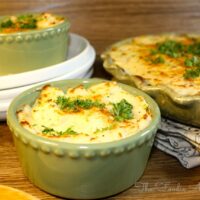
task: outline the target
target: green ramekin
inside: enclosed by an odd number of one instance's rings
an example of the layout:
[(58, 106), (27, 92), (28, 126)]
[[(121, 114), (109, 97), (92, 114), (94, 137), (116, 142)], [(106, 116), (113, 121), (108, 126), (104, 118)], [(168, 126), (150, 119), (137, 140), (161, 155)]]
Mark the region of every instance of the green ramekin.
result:
[[(8, 109), (7, 118), (7, 122), (13, 135), (14, 140), (21, 164), (23, 170), (25, 174), (34, 185), (51, 194), (67, 198), (78, 199), (93, 199), (106, 197), (120, 192), (132, 186), (142, 175), (146, 166), (160, 119), (160, 112), (156, 103), (146, 94), (130, 86), (120, 84), (121, 87), (134, 95), (142, 95), (149, 105), (153, 117), (152, 121), (148, 127), (134, 135), (118, 141), (94, 144), (73, 144), (64, 142), (56, 141), (33, 134), (23, 128), (19, 123), (15, 112), (20, 109), (25, 104), (32, 104), (38, 96), (42, 86), (35, 87), (24, 92), (15, 98)], [(98, 79), (86, 79), (84, 80), (68, 80), (50, 83), (51, 85), (61, 88), (66, 91), (66, 88), (83, 84), (88, 87), (106, 80)]]
[[(1, 57), (0, 62), (0, 76), (2, 76), (30, 71), (49, 66), (65, 61), (67, 57), (68, 43), (68, 33), (70, 25), (68, 20), (64, 20), (64, 22), (54, 26), (47, 28), (35, 30), (26, 31), (22, 32), (6, 33), (0, 33), (0, 53)], [(0, 22), (5, 16), (0, 18)]]

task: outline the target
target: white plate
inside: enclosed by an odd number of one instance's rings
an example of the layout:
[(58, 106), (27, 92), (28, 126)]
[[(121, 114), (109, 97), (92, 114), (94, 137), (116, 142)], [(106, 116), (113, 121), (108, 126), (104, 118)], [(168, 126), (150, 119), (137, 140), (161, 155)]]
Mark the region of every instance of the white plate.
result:
[(90, 56), (89, 54), (90, 48), (91, 47), (88, 41), (84, 38), (78, 35), (70, 33), (69, 38), (70, 36), (70, 41), (68, 55), (67, 60), (61, 63), (51, 66), (40, 69), (17, 74), (4, 76), (0, 76), (0, 90), (28, 85), (44, 81), (69, 73), (73, 73), (74, 71), (83, 70), (82, 67), (81, 63), (83, 63), (87, 61)]
[[(6, 113), (9, 106), (14, 97), (10, 99), (4, 102), (5, 103), (0, 103), (0, 121), (2, 121), (6, 119)], [(85, 74), (83, 74), (78, 78), (90, 78), (92, 76), (93, 72), (93, 68), (89, 69)]]
[[(12, 96), (9, 98), (1, 100), (0, 98), (0, 111), (2, 111), (6, 110), (6, 109), (10, 103), (14, 98), (15, 96), (19, 95), (19, 94), (27, 89), (31, 89), (29, 88), (34, 87), (41, 84), (35, 84), (31, 86), (30, 86), (24, 90), (20, 91), (19, 93), (14, 96)], [(83, 73), (85, 74), (82, 74), (78, 77), (74, 77), (77, 78), (89, 78), (91, 77), (93, 72), (93, 68), (91, 68), (87, 71)], [(61, 80), (65, 80), (63, 79), (58, 79)], [(47, 83), (49, 82), (44, 82)]]
[(0, 104), (3, 100), (6, 101), (9, 99), (13, 98), (19, 94), (20, 93), (32, 87), (37, 86), (37, 85), (46, 83), (54, 81), (62, 80), (67, 79), (80, 78), (84, 77), (84, 76), (92, 66), (94, 62), (95, 58), (95, 52), (93, 47), (89, 46), (89, 52), (88, 52), (90, 56), (87, 61), (87, 62), (81, 64), (80, 63), (81, 67), (79, 67), (70, 72), (68, 72), (65, 74), (63, 74), (63, 75), (49, 80), (33, 84), (25, 86), (9, 89), (4, 90), (0, 90)]

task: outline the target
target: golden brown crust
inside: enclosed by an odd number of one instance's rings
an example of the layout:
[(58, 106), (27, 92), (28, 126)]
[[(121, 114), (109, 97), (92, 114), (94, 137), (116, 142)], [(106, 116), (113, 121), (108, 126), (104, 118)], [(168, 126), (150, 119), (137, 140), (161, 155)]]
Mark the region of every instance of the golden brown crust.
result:
[(184, 78), (184, 74), (186, 70), (192, 68), (185, 65), (185, 59), (191, 55), (184, 54), (184, 56), (174, 58), (164, 54), (159, 54), (155, 56), (160, 56), (164, 59), (164, 63), (155, 63), (151, 60), (157, 57), (151, 55), (151, 50), (155, 48), (156, 44), (161, 43), (165, 41), (170, 40), (176, 41), (186, 45), (192, 44), (195, 40), (200, 42), (200, 37), (198, 36), (179, 35), (173, 34), (169, 35), (142, 36), (126, 40), (118, 43), (109, 48), (106, 52), (101, 55), (104, 60), (104, 66), (109, 72), (113, 70), (122, 72), (126, 75), (131, 77), (133, 76), (138, 78), (144, 83), (151, 86), (156, 86), (163, 85), (169, 88), (174, 91), (177, 95), (188, 96), (199, 95), (200, 91), (200, 77), (192, 78)]

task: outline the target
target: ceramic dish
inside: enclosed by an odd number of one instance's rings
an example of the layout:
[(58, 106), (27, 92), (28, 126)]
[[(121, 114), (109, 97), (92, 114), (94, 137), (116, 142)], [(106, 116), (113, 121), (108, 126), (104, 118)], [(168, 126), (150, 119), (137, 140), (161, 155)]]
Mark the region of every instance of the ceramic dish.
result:
[[(33, 104), (39, 93), (41, 86), (36, 87), (26, 91), (14, 99), (8, 110), (7, 119), (8, 124), (12, 132), (16, 147), (24, 173), (28, 177), (31, 182), (43, 190), (52, 194), (66, 198), (81, 199), (90, 199), (101, 198), (118, 193), (132, 186), (142, 175), (146, 166), (153, 143), (154, 138), (160, 119), (160, 113), (156, 103), (147, 95), (140, 91), (132, 87), (123, 84), (119, 84), (122, 88), (134, 95), (142, 95), (148, 104), (152, 115), (152, 120), (147, 128), (127, 138), (112, 142), (93, 144), (77, 144), (55, 141), (33, 134), (22, 128), (17, 119), (16, 112), (23, 104)], [(51, 83), (51, 85), (66, 90), (66, 87), (74, 87), (81, 84), (88, 87), (106, 80), (94, 79), (86, 79), (84, 80), (68, 80)]]
[[(68, 47), (68, 33), (70, 25), (68, 20), (63, 20), (62, 22), (56, 25), (52, 26), (48, 28), (38, 29), (29, 29), (25, 31), (4, 33), (0, 32), (0, 52), (1, 56), (0, 63), (0, 75), (6, 75), (20, 73), (41, 68), (56, 64), (62, 62), (66, 60), (67, 51)], [(1, 23), (3, 18), (5, 17), (1, 17)]]
[[(34, 84), (29, 85), (15, 88), (11, 89), (1, 90), (0, 93), (0, 102), (3, 101), (7, 101), (7, 99), (9, 99), (13, 98), (19, 94), (20, 93), (30, 88), (38, 85), (41, 84), (47, 83), (53, 81), (57, 81), (67, 79), (83, 78), (87, 77), (89, 78), (92, 74), (93, 70), (92, 65), (94, 61), (95, 57), (95, 54), (93, 50), (91, 49), (93, 52), (91, 55), (91, 60), (88, 60), (88, 62), (82, 65), (82, 66), (84, 70), (78, 71), (76, 71), (72, 73), (63, 74), (63, 75), (49, 80), (47, 81), (41, 82)], [(85, 67), (86, 66), (88, 67)]]
[[(11, 102), (14, 98), (15, 97), (24, 91), (28, 89), (34, 87), (32, 86), (40, 85), (38, 84), (33, 84), (35, 85), (31, 85), (24, 87), (23, 87), (12, 89), (13, 90), (6, 92), (10, 95), (8, 96), (7, 94), (7, 97), (3, 99), (0, 99), (0, 121), (2, 121), (6, 119), (6, 112)], [(82, 74), (80, 74), (79, 76), (75, 76), (72, 78), (90, 78), (92, 76), (93, 72), (93, 68), (90, 68), (90, 69)], [(65, 76), (61, 76), (63, 77), (59, 77), (55, 80), (59, 81), (57, 80), (64, 80), (65, 78)], [(1, 94), (0, 96), (1, 98)]]
[(68, 53), (67, 60), (58, 64), (47, 67), (40, 69), (12, 75), (4, 76), (0, 76), (0, 90), (17, 87), (28, 85), (35, 83), (44, 81), (60, 76), (64, 74), (76, 73), (77, 71), (84, 70), (84, 67), (82, 67), (82, 63), (89, 61), (87, 60), (92, 60), (89, 58), (94, 56), (90, 54), (92, 54), (91, 51), (91, 46), (88, 41), (84, 38), (76, 34), (71, 33), (69, 36), (69, 49)]
[[(200, 98), (199, 94), (191, 95), (187, 95), (178, 93), (177, 90), (186, 86), (183, 82), (174, 89), (171, 87), (172, 83), (175, 85), (176, 81), (172, 79), (171, 83), (166, 84), (162, 82), (162, 80), (166, 78), (163, 74), (163, 79), (161, 74), (157, 79), (162, 83), (158, 84), (152, 85), (148, 83), (148, 79), (145, 79), (143, 76), (135, 75), (130, 69), (131, 73), (128, 72), (128, 67), (124, 67), (118, 60), (114, 59), (110, 55), (110, 51), (116, 52), (120, 48), (126, 48), (122, 45), (134, 44), (135, 38), (129, 38), (116, 43), (110, 46), (101, 56), (103, 60), (103, 64), (105, 69), (114, 76), (114, 79), (127, 84), (131, 85), (140, 89), (148, 94), (154, 98), (160, 107), (162, 115), (170, 118), (184, 123), (200, 127)], [(178, 37), (182, 38), (186, 37), (190, 39), (190, 40), (199, 38), (199, 36), (191, 35), (185, 35), (167, 34), (165, 35), (160, 35), (159, 39), (165, 37), (169, 37), (171, 41), (172, 39)], [(130, 59), (134, 58), (134, 51), (129, 51), (127, 58), (125, 52), (123, 56), (124, 62), (126, 58), (130, 66)], [(143, 66), (145, 69), (144, 63), (138, 62), (132, 63), (132, 67), (136, 69), (137, 66), (138, 71), (134, 71), (136, 74)], [(186, 80), (186, 83), (191, 87), (193, 81), (189, 80)], [(149, 37), (151, 39), (156, 36), (146, 36), (146, 42)], [(144, 35), (137, 38), (143, 41)], [(149, 58), (141, 55), (142, 56), (137, 59)], [(193, 92), (193, 88), (191, 91), (189, 88), (187, 92)], [(158, 72), (161, 68), (162, 63), (160, 65)], [(155, 66), (153, 65), (152, 69), (155, 69)], [(167, 73), (164, 70), (162, 74)], [(174, 69), (170, 71), (175, 70), (172, 65), (171, 67)], [(148, 68), (150, 75), (150, 68)], [(176, 77), (170, 76), (174, 79)], [(166, 66), (165, 70), (168, 68)], [(151, 48), (153, 47), (149, 45)], [(118, 62), (118, 64), (115, 63)]]

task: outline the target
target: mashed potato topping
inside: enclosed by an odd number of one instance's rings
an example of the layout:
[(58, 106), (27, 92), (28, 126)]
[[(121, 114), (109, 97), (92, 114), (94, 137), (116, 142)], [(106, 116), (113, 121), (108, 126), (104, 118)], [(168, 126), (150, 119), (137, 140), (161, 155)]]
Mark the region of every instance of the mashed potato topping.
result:
[(18, 118), (22, 126), (33, 133), (56, 140), (66, 141), (72, 143), (97, 143), (115, 141), (129, 136), (134, 134), (148, 126), (152, 118), (152, 115), (147, 103), (143, 97), (131, 94), (124, 90), (115, 82), (104, 82), (92, 86), (86, 89), (82, 84), (74, 88), (69, 88), (65, 94), (61, 89), (47, 85), (43, 87), (39, 96), (32, 107), (29, 105), (25, 105), (22, 109), (17, 112)]
[(59, 24), (63, 22), (64, 22), (64, 18), (59, 16), (54, 15), (50, 13), (41, 13), (37, 14), (26, 14), (22, 15), (5, 17), (1, 22), (0, 25), (0, 32), (5, 33), (9, 33), (25, 31), (29, 30), (40, 29), (48, 28)]
[(187, 35), (167, 34), (162, 35), (153, 35), (139, 36), (129, 40), (119, 43), (111, 48), (106, 52), (104, 56), (105, 62), (107, 66), (107, 70), (111, 72), (116, 71), (120, 74), (125, 75), (128, 77), (136, 77), (142, 81), (143, 85), (152, 86), (163, 86), (168, 88), (173, 91), (180, 96), (189, 96), (200, 95), (200, 39), (199, 35)]

